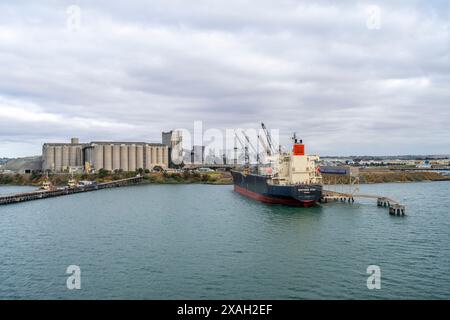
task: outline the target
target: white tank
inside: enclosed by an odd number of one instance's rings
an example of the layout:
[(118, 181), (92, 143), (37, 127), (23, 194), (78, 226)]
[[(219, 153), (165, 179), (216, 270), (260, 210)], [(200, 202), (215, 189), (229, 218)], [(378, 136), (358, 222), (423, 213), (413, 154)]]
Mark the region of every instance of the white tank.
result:
[(137, 145), (136, 148), (136, 169), (144, 169), (144, 156), (143, 145)]
[(128, 171), (135, 171), (136, 169), (136, 145), (133, 144), (128, 147), (129, 154)]
[(120, 145), (114, 144), (112, 148), (112, 169), (114, 170), (118, 170), (121, 168), (120, 165)]
[(128, 171), (128, 146), (123, 144), (123, 145), (120, 146), (120, 169), (124, 171)]
[(103, 145), (95, 145), (94, 148), (94, 169), (97, 171), (103, 168), (104, 168), (103, 157)]
[(106, 145), (104, 145), (104, 168), (105, 170), (112, 171), (112, 145), (108, 144)]

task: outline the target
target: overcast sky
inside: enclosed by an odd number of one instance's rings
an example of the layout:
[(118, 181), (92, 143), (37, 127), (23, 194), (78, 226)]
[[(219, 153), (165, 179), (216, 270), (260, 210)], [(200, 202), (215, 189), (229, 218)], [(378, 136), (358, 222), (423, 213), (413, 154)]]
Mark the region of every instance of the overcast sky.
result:
[(67, 141), (73, 136), (84, 142), (96, 140), (161, 141), (160, 131), (175, 128), (192, 129), (195, 120), (203, 120), (203, 128), (256, 127), (261, 120), (269, 127), (279, 129), (284, 143), (288, 143), (287, 137), (294, 131), (307, 142), (308, 151), (325, 155), (450, 154), (450, 4), (446, 1), (378, 1), (364, 2), (342, 1), (192, 0), (130, 1), (28, 1), (6, 0), (0, 2), (0, 157), (40, 155), (42, 143)]

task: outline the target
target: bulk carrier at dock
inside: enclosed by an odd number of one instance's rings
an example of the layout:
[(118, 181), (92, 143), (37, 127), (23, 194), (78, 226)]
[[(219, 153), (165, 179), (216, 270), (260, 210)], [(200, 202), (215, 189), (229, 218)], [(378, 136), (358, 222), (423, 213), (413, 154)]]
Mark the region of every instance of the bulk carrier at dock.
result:
[(266, 134), (265, 163), (258, 163), (258, 165), (252, 168), (248, 167), (240, 171), (232, 171), (234, 187), (234, 191), (248, 197), (265, 203), (290, 205), (295, 206), (311, 206), (320, 201), (322, 197), (322, 179), (318, 165), (319, 157), (314, 155), (305, 155), (305, 146), (302, 141), (297, 139), (294, 134), (294, 141), (292, 152), (276, 152), (271, 138), (263, 123), (262, 126)]

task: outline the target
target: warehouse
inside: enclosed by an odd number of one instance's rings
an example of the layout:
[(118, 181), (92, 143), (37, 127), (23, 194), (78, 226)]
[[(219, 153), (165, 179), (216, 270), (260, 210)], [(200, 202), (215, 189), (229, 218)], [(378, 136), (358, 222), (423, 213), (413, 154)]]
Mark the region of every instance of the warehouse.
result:
[(168, 167), (169, 158), (167, 146), (160, 143), (132, 142), (109, 142), (97, 141), (84, 144), (80, 144), (78, 138), (73, 138), (70, 143), (45, 143), (43, 146), (43, 162), (42, 167), (43, 171), (58, 172), (75, 172), (79, 171), (90, 172), (95, 172), (101, 169), (109, 171), (121, 170), (122, 171), (135, 171), (139, 169), (146, 169), (151, 170), (157, 167), (164, 169)]

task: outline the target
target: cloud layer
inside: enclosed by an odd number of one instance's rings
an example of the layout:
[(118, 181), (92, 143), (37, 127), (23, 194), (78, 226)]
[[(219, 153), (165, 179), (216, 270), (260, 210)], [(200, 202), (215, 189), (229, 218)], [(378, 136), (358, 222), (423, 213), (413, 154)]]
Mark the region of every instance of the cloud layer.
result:
[[(65, 141), (76, 135), (83, 141), (100, 140), (133, 140), (160, 141), (160, 131), (175, 128), (192, 129), (195, 120), (202, 120), (204, 128), (256, 127), (263, 120), (269, 127), (280, 129), (283, 143), (288, 143), (288, 137), (294, 130), (307, 141), (309, 150), (323, 154), (450, 154), (450, 5), (445, 1), (407, 1), (347, 2), (339, 4), (333, 1), (215, 1), (208, 0), (182, 1), (128, 1), (121, 4), (104, 1), (77, 1), (70, 3), (49, 0), (33, 4), (28, 1), (12, 1), (0, 4), (0, 157), (39, 154), (43, 142)], [(69, 8), (73, 4), (81, 9), (80, 25)], [(379, 9), (375, 27), (371, 23), (373, 4)]]

